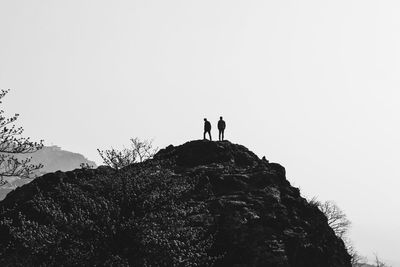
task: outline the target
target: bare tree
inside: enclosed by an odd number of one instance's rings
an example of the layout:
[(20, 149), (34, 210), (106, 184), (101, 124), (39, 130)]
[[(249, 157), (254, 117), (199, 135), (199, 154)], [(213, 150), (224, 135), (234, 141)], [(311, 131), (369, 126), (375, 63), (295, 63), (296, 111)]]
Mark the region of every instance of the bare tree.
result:
[[(327, 217), (329, 226), (333, 229), (336, 235), (344, 241), (347, 251), (351, 257), (351, 262), (352, 266), (363, 266), (367, 264), (367, 259), (359, 254), (354, 247), (353, 243), (351, 241), (347, 236), (347, 233), (350, 227), (351, 223), (347, 218), (346, 214), (332, 201), (326, 201), (322, 203), (315, 198), (315, 197), (308, 201), (310, 204), (318, 207), (325, 215)], [(391, 267), (381, 261), (375, 253), (375, 267)]]
[[(32, 173), (44, 166), (41, 164), (31, 164), (31, 158), (24, 155), (26, 155), (37, 151), (43, 147), (43, 139), (39, 142), (33, 142), (28, 138), (22, 137), (23, 130), (22, 126), (17, 128), (14, 124), (18, 118), (19, 114), (7, 118), (4, 114), (4, 110), (0, 108), (0, 184), (5, 183), (4, 177), (34, 178)], [(2, 103), (1, 99), (5, 97), (10, 90), (1, 90), (0, 95), (0, 104)]]
[(348, 231), (351, 224), (351, 223), (347, 218), (346, 214), (332, 201), (326, 201), (322, 203), (315, 198), (314, 198), (309, 202), (317, 206), (325, 215), (327, 217), (329, 226), (333, 229), (335, 233), (338, 237), (343, 238), (344, 236)]
[(359, 255), (350, 239), (346, 235), (350, 227), (351, 223), (347, 218), (346, 214), (332, 201), (328, 201), (322, 202), (318, 201), (315, 197), (308, 202), (311, 204), (316, 206), (324, 213), (328, 220), (328, 224), (334, 231), (336, 235), (344, 241), (347, 251), (351, 257), (351, 262), (353, 266), (361, 265), (367, 262), (366, 258)]
[(133, 163), (142, 162), (152, 158), (158, 150), (157, 148), (153, 148), (152, 141), (145, 140), (141, 140), (138, 138), (131, 138), (130, 148), (124, 148), (123, 150), (119, 150), (112, 148), (113, 149), (103, 150), (97, 149), (99, 154), (103, 161), (103, 163), (109, 166), (114, 169), (118, 170)]
[(361, 266), (365, 265), (368, 261), (366, 257), (361, 256), (356, 250), (352, 242), (349, 238), (345, 237), (343, 240), (345, 244), (347, 251), (351, 257), (351, 262), (352, 266)]
[(124, 149), (120, 151), (113, 148), (107, 150), (103, 150), (97, 149), (97, 150), (103, 161), (103, 163), (107, 165), (116, 170), (118, 170), (123, 167), (127, 166), (136, 162), (136, 158), (132, 151), (128, 149)]
[(140, 139), (136, 137), (137, 138), (131, 138), (131, 148), (133, 153), (134, 153), (137, 158), (139, 162), (142, 162), (152, 158), (157, 153), (158, 149), (159, 148), (153, 148), (153, 141), (151, 140), (140, 140)]
[(385, 263), (381, 261), (377, 255), (376, 253), (375, 256), (375, 266), (378, 267), (391, 267)]

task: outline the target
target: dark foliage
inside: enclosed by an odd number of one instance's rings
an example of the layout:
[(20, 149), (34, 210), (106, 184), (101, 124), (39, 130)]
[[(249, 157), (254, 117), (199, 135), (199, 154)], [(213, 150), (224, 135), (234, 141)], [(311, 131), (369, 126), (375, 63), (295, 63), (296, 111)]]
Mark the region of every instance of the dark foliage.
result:
[(212, 143), (207, 141), (194, 141), (179, 147), (169, 147), (159, 152), (154, 159), (128, 166), (118, 171), (105, 166), (94, 169), (79, 169), (72, 172), (48, 174), (10, 193), (0, 205), (0, 266), (305, 266), (350, 266), (350, 259), (342, 242), (328, 225), (326, 218), (319, 210), (300, 197), (298, 189), (292, 187), (282, 174), (283, 167), (262, 161), (244, 147), (225, 142)]

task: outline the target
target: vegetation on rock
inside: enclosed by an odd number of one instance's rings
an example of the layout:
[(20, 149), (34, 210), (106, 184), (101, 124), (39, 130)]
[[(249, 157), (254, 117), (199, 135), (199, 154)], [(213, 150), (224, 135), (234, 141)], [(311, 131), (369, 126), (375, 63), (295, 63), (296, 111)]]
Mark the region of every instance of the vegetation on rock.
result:
[(177, 147), (171, 146), (158, 152), (152, 159), (145, 162), (132, 164), (117, 171), (109, 167), (102, 166), (96, 169), (80, 169), (70, 172), (59, 172), (47, 174), (12, 192), (0, 204), (0, 266), (207, 266), (251, 266), (342, 267), (351, 266), (350, 259), (343, 242), (329, 226), (326, 216), (314, 205), (309, 204), (285, 178), (283, 166), (264, 161), (242, 146), (225, 142), (193, 141)]
[(146, 140), (142, 140), (136, 137), (130, 139), (131, 143), (129, 148), (125, 148), (121, 150), (118, 150), (114, 148), (103, 150), (97, 149), (98, 152), (103, 161), (103, 163), (112, 168), (117, 170), (135, 163), (142, 162), (152, 158), (157, 152), (159, 148), (153, 148), (152, 141)]

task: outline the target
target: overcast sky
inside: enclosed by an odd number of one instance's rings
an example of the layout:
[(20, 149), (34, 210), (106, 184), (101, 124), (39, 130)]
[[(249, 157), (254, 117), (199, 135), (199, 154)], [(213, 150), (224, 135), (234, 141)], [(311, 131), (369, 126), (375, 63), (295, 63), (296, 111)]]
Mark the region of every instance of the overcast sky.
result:
[(335, 201), (345, 212), (353, 223), (351, 237), (360, 253), (371, 257), (375, 251), (381, 258), (400, 261), (398, 251), (400, 244), (399, 154), (400, 40), (400, 1), (344, 0), (329, 1), (313, 0), (295, 1), (173, 0), (165, 1), (43, 0), (39, 1), (0, 0), (0, 89), (12, 88), (3, 105), (8, 114), (20, 113), (19, 125), (24, 126), (26, 135), (83, 155), (100, 163), (96, 148), (121, 147), (128, 144), (130, 136), (154, 140), (157, 146), (178, 145), (190, 140), (202, 138), (203, 118), (207, 117), (213, 124), (213, 135), (217, 138), (216, 123), (221, 114), (227, 122), (226, 138), (233, 142), (243, 144), (258, 154), (286, 166), (289, 182), (301, 189), (303, 196)]

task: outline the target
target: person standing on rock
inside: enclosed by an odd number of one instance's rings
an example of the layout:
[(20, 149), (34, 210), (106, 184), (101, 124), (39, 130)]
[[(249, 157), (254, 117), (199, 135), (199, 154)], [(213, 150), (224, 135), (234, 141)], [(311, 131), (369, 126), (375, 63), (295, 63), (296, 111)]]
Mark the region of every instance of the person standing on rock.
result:
[(219, 137), (219, 141), (223, 141), (224, 139), (224, 131), (226, 127), (226, 125), (225, 121), (224, 121), (222, 116), (221, 116), (219, 121), (218, 122)]
[(206, 139), (206, 133), (210, 134), (209, 135), (210, 142), (211, 140), (212, 142), (211, 133), (211, 124), (205, 117), (204, 119), (204, 139)]

